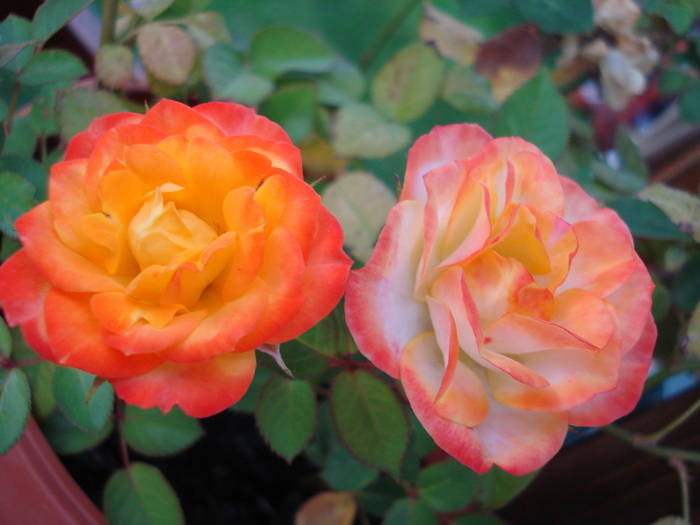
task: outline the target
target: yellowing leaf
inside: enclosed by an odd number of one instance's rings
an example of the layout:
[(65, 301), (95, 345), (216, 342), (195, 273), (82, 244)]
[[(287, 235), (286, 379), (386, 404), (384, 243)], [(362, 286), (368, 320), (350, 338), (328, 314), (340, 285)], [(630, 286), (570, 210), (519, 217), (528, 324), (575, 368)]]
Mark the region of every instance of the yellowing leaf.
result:
[(686, 344), (686, 350), (697, 358), (700, 358), (700, 304), (694, 310), (687, 327)]
[(334, 128), (333, 146), (338, 154), (348, 157), (373, 158), (381, 158), (396, 152), (407, 145), (411, 137), (410, 129), (403, 125), (387, 121), (374, 107), (367, 104), (358, 103), (344, 106), (338, 111)]
[(104, 45), (98, 52), (95, 59), (95, 68), (98, 79), (106, 86), (110, 88), (120, 88), (125, 86), (131, 78), (134, 59), (130, 49), (125, 46), (119, 45)]
[(385, 114), (399, 121), (412, 121), (421, 116), (433, 103), (437, 97), (442, 83), (444, 68), (444, 62), (435, 54), (434, 50), (421, 43), (414, 43), (400, 51), (387, 63), (381, 69), (373, 81), (371, 91), (373, 103)]
[(356, 503), (352, 494), (345, 492), (322, 492), (307, 500), (297, 512), (295, 518), (295, 525), (352, 525), (356, 512)]
[(325, 206), (336, 216), (344, 230), (344, 243), (358, 259), (365, 262), (370, 258), (374, 242), (386, 219), (387, 214), (397, 200), (391, 191), (375, 177), (369, 173), (363, 172), (351, 172), (339, 177), (326, 187), (322, 193), (322, 199)]
[(483, 40), (483, 35), (477, 30), (457, 20), (426, 2), (424, 15), (419, 28), (419, 32), (422, 39), (426, 44), (435, 46), (439, 54), (445, 57), (450, 58), (463, 65), (471, 65), (475, 60), (479, 45)]
[(180, 85), (185, 84), (194, 65), (196, 52), (194, 42), (188, 33), (178, 27), (152, 23), (141, 27), (138, 32), (137, 41), (139, 52), (146, 68), (156, 79), (172, 85)]
[(700, 242), (700, 199), (693, 195), (684, 191), (672, 188), (660, 183), (655, 183), (642, 190), (638, 195), (640, 199), (650, 201), (661, 209), (680, 229), (689, 234), (698, 242)]

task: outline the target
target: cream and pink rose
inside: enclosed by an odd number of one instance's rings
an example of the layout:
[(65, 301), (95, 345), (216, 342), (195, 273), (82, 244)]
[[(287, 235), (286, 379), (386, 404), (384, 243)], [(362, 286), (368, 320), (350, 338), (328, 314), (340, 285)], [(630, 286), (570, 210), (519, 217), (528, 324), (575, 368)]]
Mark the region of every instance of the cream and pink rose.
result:
[(415, 414), (440, 447), (476, 472), (485, 472), (494, 464), (516, 476), (538, 469), (560, 449), (569, 425), (602, 426), (628, 413), (638, 401), (649, 366), (657, 332), (650, 312), (653, 284), (642, 261), (637, 257), (629, 230), (615, 212), (601, 207), (574, 182), (557, 174), (553, 165), (535, 146), (517, 138), (493, 139), (475, 124), (439, 127), (417, 140), (409, 153), (405, 182), (399, 203), (390, 212), (371, 259), (363, 269), (351, 273), (346, 298), (346, 317), (361, 352), (387, 374), (399, 378)]

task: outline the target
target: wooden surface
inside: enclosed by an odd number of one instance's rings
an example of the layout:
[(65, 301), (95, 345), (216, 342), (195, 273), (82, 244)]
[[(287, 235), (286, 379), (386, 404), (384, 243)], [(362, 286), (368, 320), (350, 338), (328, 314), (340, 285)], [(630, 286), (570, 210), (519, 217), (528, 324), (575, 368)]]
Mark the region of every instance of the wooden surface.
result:
[[(566, 449), (544, 468), (536, 480), (511, 504), (499, 513), (512, 525), (527, 524), (650, 524), (659, 518), (682, 513), (680, 487), (677, 472), (665, 460), (635, 449), (631, 445), (605, 433), (598, 434)], [(679, 415), (700, 396), (700, 386), (649, 411), (628, 417), (620, 426), (632, 432), (649, 433), (659, 429)], [(700, 451), (700, 413), (696, 413), (659, 444), (666, 446)], [(687, 464), (690, 476), (691, 516), (700, 524), (700, 465)]]

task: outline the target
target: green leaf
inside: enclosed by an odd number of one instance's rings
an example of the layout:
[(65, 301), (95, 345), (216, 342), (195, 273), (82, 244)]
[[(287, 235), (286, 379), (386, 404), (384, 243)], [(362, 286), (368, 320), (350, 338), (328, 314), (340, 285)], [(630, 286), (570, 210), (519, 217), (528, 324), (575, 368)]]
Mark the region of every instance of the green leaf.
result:
[(666, 20), (676, 34), (681, 35), (686, 33), (690, 28), (695, 17), (700, 11), (700, 5), (694, 0), (646, 0), (644, 3), (646, 8), (650, 13), (659, 15)]
[(0, 367), (0, 423), (0, 456), (8, 451), (19, 439), (24, 429), (30, 410), (30, 391), (26, 376), (20, 369), (16, 368), (9, 370)]
[(0, 240), (0, 261), (4, 261), (21, 248), (22, 246), (17, 239), (9, 236), (3, 236)]
[(31, 58), (22, 72), (19, 76), (19, 80), (22, 84), (29, 85), (53, 84), (59, 82), (71, 82), (84, 75), (88, 72), (82, 61), (74, 55), (62, 50), (45, 50), (36, 54)]
[(596, 159), (591, 162), (592, 173), (596, 179), (602, 182), (607, 186), (617, 192), (625, 194), (634, 194), (641, 190), (645, 185), (645, 181), (636, 174), (624, 169), (614, 169), (604, 162)]
[(370, 258), (375, 241), (386, 220), (387, 215), (396, 202), (396, 198), (391, 190), (370, 173), (364, 172), (350, 172), (337, 177), (322, 190), (322, 201), (325, 207), (337, 218), (341, 225), (344, 233), (344, 245), (348, 247), (354, 256), (364, 263)]
[(397, 500), (391, 507), (382, 522), (382, 525), (438, 525), (438, 520), (427, 505), (419, 500), (406, 499)]
[(415, 415), (411, 412), (410, 417), (412, 425), (412, 433), (414, 450), (419, 459), (423, 458), (427, 454), (435, 450), (436, 446), (433, 438), (429, 435)]
[(453, 65), (447, 73), (442, 93), (442, 99), (458, 110), (468, 113), (489, 113), (497, 109), (498, 104), (492, 96), (489, 81), (484, 77), (480, 75), (471, 67)]
[(468, 468), (453, 460), (449, 459), (446, 461), (433, 464), (421, 470), (418, 476), (418, 492), (421, 499), (436, 511), (443, 512), (452, 512), (463, 508), (473, 500), (478, 484), (479, 476)]
[(283, 73), (290, 71), (295, 71), (307, 73), (322, 73), (330, 70), (336, 58), (334, 53), (323, 43), (308, 33), (289, 27), (268, 27), (259, 31), (255, 36), (251, 44), (249, 55), (250, 62), (254, 70), (267, 77), (273, 79)]
[(110, 525), (185, 525), (184, 516), (176, 494), (168, 482), (158, 469), (146, 464), (138, 462), (131, 463), (128, 472), (124, 469), (116, 470), (108, 481), (103, 493), (103, 508)]
[(685, 191), (674, 188), (661, 183), (656, 183), (647, 187), (638, 194), (639, 198), (651, 202), (657, 206), (683, 231), (693, 236), (696, 241), (700, 243), (700, 198)]
[(664, 320), (668, 313), (672, 302), (671, 294), (667, 287), (656, 279), (654, 279), (655, 287), (652, 296), (652, 313), (657, 324)]
[(12, 338), (9, 330), (3, 318), (0, 317), (0, 357), (5, 358), (9, 358), (11, 354), (12, 350)]
[(648, 169), (643, 159), (637, 146), (632, 140), (628, 131), (624, 126), (620, 125), (616, 129), (614, 146), (619, 156), (622, 168), (634, 174), (640, 179), (642, 184), (646, 184), (649, 177)]
[(31, 389), (33, 414), (39, 419), (43, 420), (55, 411), (56, 405), (53, 393), (53, 378), (56, 367), (53, 363), (42, 361), (31, 365), (22, 367), (28, 378)]
[(663, 240), (687, 240), (691, 238), (682, 231), (653, 203), (630, 197), (624, 197), (613, 200), (607, 204), (616, 211), (629, 227), (633, 235), (647, 238)]
[(0, 171), (7, 171), (14, 172), (21, 175), (30, 182), (36, 189), (36, 199), (40, 201), (46, 200), (47, 194), (48, 173), (46, 168), (31, 158), (16, 156), (3, 156), (0, 160)]
[(39, 6), (34, 16), (32, 24), (32, 38), (44, 42), (66, 24), (80, 11), (93, 2), (93, 0), (47, 0)]
[(444, 61), (437, 55), (433, 49), (421, 43), (413, 43), (396, 54), (390, 61), (386, 63), (375, 77), (371, 87), (371, 93), (373, 104), (388, 116), (398, 121), (406, 122), (415, 120), (423, 114), (434, 102), (438, 96), (441, 88), (444, 70)]
[(326, 482), (335, 490), (342, 491), (356, 491), (366, 486), (378, 477), (379, 471), (373, 468), (367, 466), (357, 461), (342, 445), (337, 439), (334, 439), (331, 444), (330, 450), (324, 463), (321, 475)]
[(524, 476), (517, 476), (511, 475), (495, 466), (480, 478), (481, 488), (478, 499), (486, 509), (495, 509), (500, 508), (520, 494), (534, 479), (538, 473), (537, 471)]
[(234, 405), (229, 409), (236, 411), (248, 412), (253, 413), (257, 405), (259, 396), (264, 386), (272, 373), (268, 370), (259, 366), (258, 366), (252, 381), (243, 397)]
[(137, 36), (138, 49), (146, 69), (158, 80), (174, 86), (179, 86), (185, 84), (195, 63), (196, 51), (194, 42), (188, 33), (179, 27), (155, 23), (142, 26), (139, 30)]
[(95, 71), (97, 76), (101, 83), (110, 88), (117, 89), (125, 86), (131, 80), (134, 61), (134, 57), (131, 51), (127, 46), (109, 44), (101, 46), (95, 58)]
[[(80, 427), (86, 430), (97, 431), (103, 426), (112, 412), (114, 397), (112, 386), (108, 382), (104, 382), (92, 392), (95, 381), (95, 376), (72, 368), (58, 367), (55, 373), (53, 383), (53, 393), (58, 407), (67, 418)], [(91, 394), (90, 399), (87, 394)]]
[(317, 421), (317, 403), (310, 383), (302, 380), (289, 380), (279, 377), (273, 377), (265, 386), (262, 391), (256, 409), (256, 422), (263, 436), (273, 450), (283, 456), (287, 461), (291, 461), (304, 447), (312, 437)]
[(94, 447), (104, 441), (112, 432), (113, 428), (113, 424), (111, 420), (107, 420), (103, 427), (97, 431), (90, 431), (82, 429), (70, 421), (59, 411), (54, 411), (41, 425), (42, 431), (53, 449), (59, 454), (75, 454)]
[(295, 378), (311, 380), (318, 377), (328, 369), (329, 361), (328, 356), (318, 352), (295, 340), (281, 344), (281, 354), (283, 360)]
[(33, 197), (35, 192), (34, 186), (25, 179), (16, 173), (8, 171), (2, 171), (0, 174), (0, 187), (2, 190), (0, 193), (0, 230), (7, 235), (14, 237), (18, 236), (14, 227), (14, 223), (18, 217), (30, 209), (34, 203)]
[(344, 319), (342, 308), (336, 308), (336, 309), (306, 332), (298, 336), (297, 340), (318, 352), (331, 356), (352, 353), (354, 344)]
[(551, 159), (556, 159), (566, 146), (569, 134), (566, 104), (552, 82), (547, 72), (543, 71), (524, 84), (506, 100), (498, 115), (495, 127), (495, 131), (498, 136), (518, 136), (537, 145)]
[(360, 99), (364, 93), (366, 86), (364, 75), (357, 67), (344, 60), (337, 60), (330, 72), (323, 76), (318, 81), (318, 97), (320, 102), (327, 105), (336, 106), (340, 106)]
[(666, 96), (674, 95), (686, 88), (692, 81), (692, 78), (686, 72), (679, 68), (672, 68), (664, 70), (659, 78), (658, 85), (660, 93)]
[(159, 15), (169, 8), (174, 2), (174, 0), (131, 0), (129, 4), (131, 8), (135, 12), (140, 16), (148, 20), (152, 19)]
[(260, 113), (283, 126), (293, 141), (299, 143), (311, 132), (316, 114), (317, 104), (315, 90), (308, 86), (289, 86), (279, 90), (262, 103), (259, 109)]
[(59, 103), (58, 120), (61, 136), (65, 140), (69, 140), (77, 133), (87, 128), (94, 118), (107, 114), (126, 111), (130, 109), (119, 97), (106, 91), (94, 91), (82, 88), (78, 88), (66, 93)]
[(402, 406), (394, 393), (386, 383), (374, 375), (361, 370), (345, 371), (336, 376), (331, 388), (330, 403), (331, 412), (337, 433), (350, 452), (359, 460), (369, 465), (385, 470), (398, 479), (402, 460), (408, 444), (408, 423)]
[[(1, 67), (7, 67), (15, 73), (20, 71), (30, 59), (33, 53), (32, 45), (24, 45), (37, 43), (32, 39), (32, 24), (26, 18), (11, 14), (0, 24), (0, 45), (4, 46), (15, 45), (26, 46), (9, 59), (7, 63), (3, 63)], [(16, 49), (11, 48), (7, 48), (6, 53), (13, 54)]]
[(682, 117), (687, 121), (692, 122), (700, 122), (700, 80), (694, 82), (682, 93), (679, 104)]
[[(30, 46), (36, 44), (36, 41), (30, 41), (14, 44), (10, 44), (0, 45), (0, 68), (4, 67), (14, 59), (21, 51)], [(5, 115), (3, 114), (2, 118), (4, 119)]]
[(214, 98), (231, 100), (250, 105), (256, 105), (271, 93), (274, 87), (268, 79), (249, 71), (244, 67), (242, 59), (232, 47), (224, 43), (218, 43), (209, 48), (204, 58), (204, 75), (208, 86)]
[(697, 253), (687, 260), (674, 280), (672, 288), (672, 295), (674, 302), (679, 309), (686, 313), (692, 312), (700, 300), (700, 253)]
[(159, 408), (143, 409), (127, 404), (122, 425), (122, 431), (129, 446), (141, 453), (147, 455), (159, 456), (179, 453), (194, 444), (204, 433), (199, 421), (183, 413), (179, 408), (175, 407), (167, 414), (163, 414)]
[(337, 114), (334, 129), (333, 146), (337, 153), (343, 156), (372, 159), (385, 157), (405, 147), (411, 139), (411, 132), (409, 128), (403, 125), (387, 121), (372, 105), (357, 103), (341, 107)]
[(557, 34), (566, 33), (585, 33), (593, 29), (594, 25), (593, 16), (593, 6), (591, 0), (567, 0), (563, 2), (559, 0), (519, 0), (514, 4), (526, 20), (535, 22), (543, 31)]
[(36, 144), (36, 135), (32, 128), (30, 117), (27, 114), (26, 116), (18, 117), (13, 120), (11, 132), (6, 137), (2, 152), (2, 156), (13, 156), (32, 157)]
[(366, 487), (357, 492), (356, 496), (363, 509), (370, 513), (379, 516), (384, 516), (395, 501), (407, 495), (404, 489), (388, 476), (380, 476), (378, 479)]

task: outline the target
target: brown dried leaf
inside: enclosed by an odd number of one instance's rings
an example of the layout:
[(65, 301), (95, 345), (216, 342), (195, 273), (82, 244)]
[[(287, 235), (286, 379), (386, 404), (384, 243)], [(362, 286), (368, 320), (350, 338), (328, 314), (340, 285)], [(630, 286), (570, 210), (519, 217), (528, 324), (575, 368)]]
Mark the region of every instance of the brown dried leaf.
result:
[(522, 24), (509, 29), (497, 35), (482, 45), (478, 54), (475, 67), (477, 72), (491, 81), (493, 97), (499, 102), (504, 100), (518, 88), (537, 73), (541, 60), (541, 46), (538, 29), (534, 26), (529, 24)]
[(357, 505), (352, 494), (345, 492), (324, 492), (316, 495), (305, 502), (297, 512), (295, 518), (295, 525), (351, 525), (355, 517)]

